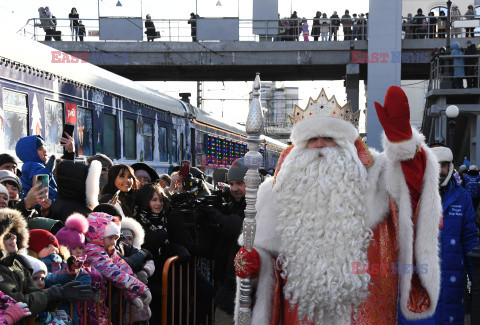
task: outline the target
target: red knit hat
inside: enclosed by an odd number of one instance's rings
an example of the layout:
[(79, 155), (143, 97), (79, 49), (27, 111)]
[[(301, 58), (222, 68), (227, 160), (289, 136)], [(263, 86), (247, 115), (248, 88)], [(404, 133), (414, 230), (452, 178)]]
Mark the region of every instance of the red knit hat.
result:
[(53, 234), (48, 231), (41, 229), (33, 229), (35, 230), (30, 230), (29, 235), (30, 235), (29, 242), (29, 249), (33, 250), (34, 251), (38, 254), (43, 248), (48, 247), (52, 243), (55, 247), (59, 248), (59, 244), (57, 239)]

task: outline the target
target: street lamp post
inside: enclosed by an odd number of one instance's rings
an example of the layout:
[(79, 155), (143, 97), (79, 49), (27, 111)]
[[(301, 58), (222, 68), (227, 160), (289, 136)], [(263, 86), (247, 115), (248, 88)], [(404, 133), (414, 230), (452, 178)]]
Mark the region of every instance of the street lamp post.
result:
[(455, 124), (456, 126), (455, 118), (459, 116), (459, 111), (458, 107), (454, 105), (451, 105), (447, 107), (446, 111), (446, 115), (448, 119), (448, 129), (447, 127), (448, 133), (448, 146), (452, 151), (455, 157), (454, 147), (455, 133)]
[(451, 0), (448, 0), (447, 3), (447, 22), (446, 27), (447, 31), (446, 48), (446, 54), (450, 54), (450, 44), (451, 26), (451, 7), (452, 3)]

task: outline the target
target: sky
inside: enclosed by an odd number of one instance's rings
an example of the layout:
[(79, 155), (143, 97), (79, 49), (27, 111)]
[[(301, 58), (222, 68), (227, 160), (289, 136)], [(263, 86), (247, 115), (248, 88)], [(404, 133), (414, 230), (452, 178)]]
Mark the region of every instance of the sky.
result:
[[(72, 7), (76, 7), (81, 19), (95, 19), (99, 16), (115, 16), (144, 17), (147, 13), (151, 15), (153, 19), (188, 19), (190, 13), (197, 11), (201, 17), (240, 17), (240, 19), (252, 19), (253, 0), (133, 0), (20, 0), (14, 1), (0, 0), (0, 30), (4, 33), (15, 33), (22, 30), (28, 19), (38, 17), (38, 6), (49, 6), (52, 14), (59, 18), (67, 18)], [(204, 108), (215, 116), (238, 122), (245, 122), (248, 112), (248, 105), (249, 93), (252, 88), (253, 80), (242, 82), (204, 82)], [(317, 10), (325, 13), (329, 16), (336, 10), (341, 17), (345, 9), (349, 9), (351, 14), (368, 12), (368, 0), (308, 1), (278, 0), (278, 11), (281, 17), (289, 17), (292, 11), (297, 11), (298, 17), (313, 18)], [(328, 95), (335, 95), (338, 101), (342, 104), (346, 102), (346, 95), (342, 80), (338, 81), (289, 81), (286, 75), (284, 86), (299, 87), (299, 106), (305, 107), (309, 97), (316, 98), (322, 88), (326, 89)], [(192, 92), (191, 102), (196, 105), (196, 82), (142, 82), (143, 84), (176, 98), (180, 92)], [(360, 88), (360, 109), (365, 109), (364, 85), (361, 81)], [(122, 3), (121, 7), (116, 6), (118, 1)], [(223, 5), (216, 6), (218, 1)]]

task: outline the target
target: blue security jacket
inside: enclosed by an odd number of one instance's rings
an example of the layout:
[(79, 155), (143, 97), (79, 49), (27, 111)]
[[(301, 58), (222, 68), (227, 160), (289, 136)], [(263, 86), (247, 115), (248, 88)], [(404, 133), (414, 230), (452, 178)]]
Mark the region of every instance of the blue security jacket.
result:
[(439, 299), (435, 314), (430, 318), (418, 321), (407, 321), (399, 309), (398, 318), (398, 324), (409, 324), (436, 325), (445, 324), (464, 325), (465, 308), (463, 303), (464, 291), (464, 278), (466, 269), (470, 277), (472, 274), (472, 265), (466, 255), (478, 244), (478, 232), (474, 220), (474, 211), (471, 198), (465, 189), (457, 184), (453, 177), (452, 177), (442, 198), (443, 212), (443, 227), (439, 233), (441, 268), (441, 287)]
[(16, 156), (23, 161), (21, 181), (23, 188), (23, 193), (22, 198), (24, 198), (28, 193), (32, 186), (34, 176), (38, 174), (45, 174), (49, 175), (49, 198), (53, 203), (57, 196), (57, 186), (51, 170), (47, 168), (38, 155), (36, 141), (39, 136), (35, 135), (24, 137), (16, 143)]

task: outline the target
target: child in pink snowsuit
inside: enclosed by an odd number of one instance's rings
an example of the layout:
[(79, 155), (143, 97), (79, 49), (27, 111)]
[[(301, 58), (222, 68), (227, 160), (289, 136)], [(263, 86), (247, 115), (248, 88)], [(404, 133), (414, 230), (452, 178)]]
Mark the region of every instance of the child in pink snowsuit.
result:
[(303, 19), (302, 22), (302, 32), (304, 40), (305, 41), (309, 41), (309, 28), (308, 23), (306, 19)]
[[(133, 305), (134, 311), (139, 312), (143, 310), (144, 306), (148, 306), (151, 301), (151, 293), (147, 286), (134, 277), (132, 270), (125, 261), (117, 253), (115, 249), (116, 240), (120, 237), (120, 223), (118, 218), (112, 216), (104, 213), (95, 212), (90, 214), (88, 218), (89, 228), (86, 237), (85, 254), (86, 256), (85, 265), (94, 267), (101, 274), (103, 278), (109, 281), (115, 286), (126, 291), (127, 300)], [(104, 289), (99, 300), (105, 302), (108, 290)], [(108, 306), (104, 303), (100, 307), (108, 316)]]

